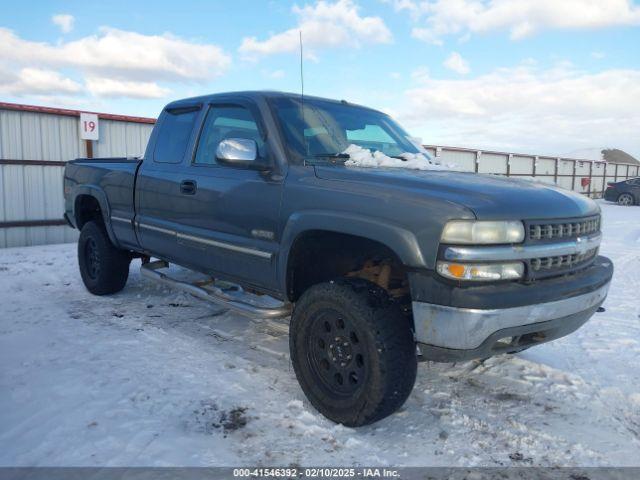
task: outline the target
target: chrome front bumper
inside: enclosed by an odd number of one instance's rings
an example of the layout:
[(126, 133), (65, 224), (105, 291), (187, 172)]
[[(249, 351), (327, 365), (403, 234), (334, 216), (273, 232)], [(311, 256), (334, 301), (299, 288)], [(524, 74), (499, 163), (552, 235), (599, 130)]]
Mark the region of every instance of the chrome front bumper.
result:
[[(588, 320), (606, 298), (610, 283), (607, 283), (598, 289), (588, 293), (552, 302), (500, 309), (481, 309), (459, 308), (414, 301), (412, 302), (416, 342), (441, 349), (472, 350), (480, 348), (484, 342), (497, 332), (503, 330), (511, 336), (516, 327), (528, 327), (533, 324), (570, 317), (579, 317), (580, 325)], [(532, 328), (526, 328), (527, 333)]]

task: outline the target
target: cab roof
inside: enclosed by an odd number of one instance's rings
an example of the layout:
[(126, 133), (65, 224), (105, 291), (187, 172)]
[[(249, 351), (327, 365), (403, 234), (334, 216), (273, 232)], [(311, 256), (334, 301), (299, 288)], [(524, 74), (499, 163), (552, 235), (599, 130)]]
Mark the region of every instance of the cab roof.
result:
[[(182, 99), (174, 101), (166, 105), (164, 109), (171, 109), (186, 108), (190, 106), (200, 105), (212, 102), (218, 99), (223, 99), (227, 101), (231, 98), (238, 97), (238, 99), (251, 100), (278, 99), (287, 98), (299, 100), (302, 94), (298, 93), (265, 90), (249, 91), (224, 92)], [(345, 100), (339, 100), (313, 96), (305, 95), (304, 99), (320, 101), (338, 104), (344, 104), (379, 112), (378, 110), (365, 106), (352, 103)]]

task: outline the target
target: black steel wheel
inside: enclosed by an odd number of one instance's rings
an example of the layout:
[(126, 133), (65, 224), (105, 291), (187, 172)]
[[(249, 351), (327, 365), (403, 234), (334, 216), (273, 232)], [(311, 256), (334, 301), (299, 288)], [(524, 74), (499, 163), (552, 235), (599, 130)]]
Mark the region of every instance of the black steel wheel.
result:
[(103, 224), (95, 221), (89, 221), (83, 227), (78, 242), (78, 263), (83, 283), (90, 292), (97, 295), (102, 295), (114, 293), (123, 289), (128, 278), (131, 256), (129, 252), (118, 249), (111, 242)]
[(312, 322), (311, 329), (307, 344), (309, 366), (316, 371), (320, 380), (329, 393), (336, 395), (353, 395), (365, 384), (367, 377), (365, 362), (366, 351), (358, 336), (357, 329), (352, 320), (335, 309), (328, 308), (316, 315)]
[(96, 244), (95, 239), (90, 237), (87, 240), (85, 244), (85, 253), (84, 251), (86, 266), (87, 264), (87, 273), (90, 278), (94, 280), (98, 278), (100, 273), (100, 253)]
[(414, 386), (417, 368), (417, 360), (410, 320), (381, 288), (367, 281), (358, 279), (342, 279), (317, 285), (308, 289), (296, 304), (290, 326), (290, 353), (295, 372), (302, 389), (314, 407), (329, 419), (348, 426), (360, 426), (375, 422), (391, 414), (402, 406)]

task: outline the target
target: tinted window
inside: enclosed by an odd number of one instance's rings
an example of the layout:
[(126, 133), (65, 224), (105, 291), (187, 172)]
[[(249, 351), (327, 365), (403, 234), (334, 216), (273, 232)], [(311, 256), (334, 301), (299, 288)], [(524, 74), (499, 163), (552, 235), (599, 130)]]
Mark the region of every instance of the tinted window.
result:
[(224, 139), (235, 138), (251, 139), (255, 141), (258, 147), (259, 156), (264, 157), (264, 143), (261, 137), (256, 121), (252, 114), (247, 108), (239, 106), (214, 107), (209, 110), (198, 144), (196, 155), (194, 162), (198, 164), (216, 164), (216, 150), (219, 143)]
[(184, 155), (193, 127), (194, 122), (196, 117), (199, 112), (198, 110), (192, 111), (176, 113), (166, 112), (159, 131), (154, 154), (154, 161), (164, 163), (180, 163)]
[(289, 148), (296, 159), (332, 155), (342, 152), (352, 144), (374, 151), (379, 151), (391, 156), (397, 156), (403, 153), (419, 153), (418, 148), (408, 139), (408, 134), (387, 115), (376, 111), (352, 105), (310, 98), (303, 101), (293, 98), (279, 98), (271, 101), (280, 123)]

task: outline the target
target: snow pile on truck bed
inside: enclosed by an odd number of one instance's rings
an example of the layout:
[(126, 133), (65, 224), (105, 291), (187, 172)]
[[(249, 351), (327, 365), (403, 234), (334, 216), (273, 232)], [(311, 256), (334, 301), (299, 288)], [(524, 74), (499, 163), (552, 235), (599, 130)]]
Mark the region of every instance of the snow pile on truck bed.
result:
[(603, 204), (603, 254), (611, 257), (617, 268), (603, 314), (598, 314), (575, 334), (515, 355), (503, 355), (481, 362), (449, 364), (420, 363), (415, 388), (401, 411), (378, 423), (356, 430), (333, 424), (317, 413), (302, 394), (287, 356), (287, 321), (248, 320), (185, 294), (158, 285), (139, 276), (139, 260), (133, 262), (127, 287), (118, 294), (96, 298), (84, 289), (77, 271), (75, 244), (0, 249), (0, 466), (280, 466), (363, 465), (390, 466), (557, 466), (640, 465), (640, 302), (640, 208)]
[(352, 144), (347, 149), (341, 152), (350, 156), (349, 160), (345, 161), (345, 166), (366, 167), (374, 167), (401, 168), (419, 170), (455, 170), (454, 165), (443, 165), (430, 159), (426, 155), (419, 153), (404, 153), (400, 155), (403, 159), (390, 157), (379, 151), (372, 152), (368, 149)]

